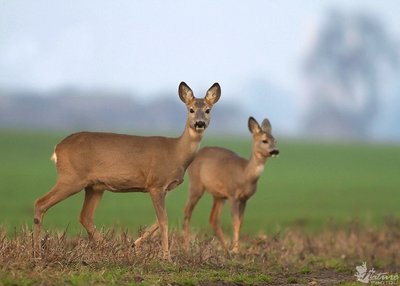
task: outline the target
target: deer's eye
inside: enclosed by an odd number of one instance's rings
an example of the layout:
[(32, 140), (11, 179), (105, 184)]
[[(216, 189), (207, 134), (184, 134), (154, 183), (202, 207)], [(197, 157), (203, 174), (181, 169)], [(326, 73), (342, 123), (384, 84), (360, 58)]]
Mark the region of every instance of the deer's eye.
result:
[(190, 110), (190, 113), (194, 113), (195, 112), (193, 108), (190, 108), (189, 112)]
[(205, 113), (209, 114), (210, 113), (210, 109), (206, 109)]
[(268, 140), (263, 140), (262, 143), (267, 144), (268, 142)]

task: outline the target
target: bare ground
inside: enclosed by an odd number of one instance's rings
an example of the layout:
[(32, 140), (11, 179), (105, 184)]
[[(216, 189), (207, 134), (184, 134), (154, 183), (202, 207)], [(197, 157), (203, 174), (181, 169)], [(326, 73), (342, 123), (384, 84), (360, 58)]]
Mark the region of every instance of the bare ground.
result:
[(236, 255), (225, 253), (214, 238), (208, 234), (194, 234), (189, 252), (185, 252), (181, 246), (181, 239), (177, 231), (170, 234), (172, 263), (161, 260), (161, 249), (157, 238), (152, 239), (142, 245), (140, 249), (132, 247), (135, 236), (125, 232), (111, 230), (105, 233), (103, 242), (96, 244), (89, 242), (85, 235), (70, 238), (64, 233), (47, 233), (43, 235), (41, 259), (34, 259), (32, 253), (32, 232), (26, 228), (11, 235), (4, 232), (0, 232), (0, 285), (172, 285), (358, 285), (354, 276), (356, 267), (364, 261), (377, 271), (392, 273), (400, 273), (400, 223), (394, 219), (378, 229), (373, 229), (354, 224), (345, 228), (332, 228), (316, 233), (307, 233), (295, 227), (283, 233), (242, 237), (242, 251)]

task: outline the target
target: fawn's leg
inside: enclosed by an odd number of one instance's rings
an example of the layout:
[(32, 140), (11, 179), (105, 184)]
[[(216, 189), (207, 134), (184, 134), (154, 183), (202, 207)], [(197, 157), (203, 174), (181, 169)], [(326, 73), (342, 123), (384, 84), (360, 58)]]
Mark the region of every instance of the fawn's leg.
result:
[(246, 202), (244, 201), (232, 201), (231, 204), (231, 212), (232, 220), (233, 232), (232, 247), (232, 251), (233, 253), (237, 253), (239, 252), (240, 244), (239, 242), (241, 225), (242, 225), (244, 212), (246, 204)]
[(224, 248), (225, 249), (227, 249), (227, 245), (224, 236), (223, 232), (220, 226), (219, 221), (222, 210), (224, 203), (224, 199), (214, 198), (214, 201), (212, 209), (209, 220), (209, 222), (213, 228), (216, 235), (219, 240)]
[(189, 231), (190, 233), (189, 227), (192, 214), (194, 208), (197, 203), (202, 196), (204, 192), (201, 188), (197, 188), (192, 185), (191, 186), (189, 190), (189, 197), (184, 210), (183, 234), (184, 246), (186, 250), (189, 248)]
[(146, 230), (144, 232), (139, 238), (135, 240), (134, 245), (136, 246), (140, 246), (141, 243), (145, 240), (153, 235), (159, 229), (159, 225), (157, 220), (156, 222), (151, 225), (150, 227), (146, 228)]

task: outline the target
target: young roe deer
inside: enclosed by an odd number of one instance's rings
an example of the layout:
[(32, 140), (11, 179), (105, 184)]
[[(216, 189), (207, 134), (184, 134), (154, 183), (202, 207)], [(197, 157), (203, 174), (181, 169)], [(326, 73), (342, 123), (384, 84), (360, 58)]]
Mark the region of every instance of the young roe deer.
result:
[(239, 233), (243, 220), (243, 216), (247, 200), (256, 192), (257, 184), (259, 178), (264, 168), (264, 165), (268, 157), (278, 155), (279, 151), (276, 146), (276, 142), (271, 133), (272, 129), (268, 119), (263, 120), (261, 127), (253, 117), (249, 117), (248, 126), (253, 138), (252, 154), (249, 160), (243, 158), (231, 151), (223, 148), (215, 147), (207, 147), (200, 150), (189, 167), (188, 172), (190, 180), (189, 195), (187, 203), (184, 211), (183, 234), (185, 247), (188, 248), (189, 244), (189, 224), (193, 209), (206, 190), (209, 193), (213, 196), (213, 207), (209, 218), (209, 222), (212, 226), (216, 235), (224, 248), (228, 250), (222, 230), (219, 224), (219, 220), (225, 200), (229, 201), (231, 210), (233, 230), (232, 252), (239, 252)]
[(181, 100), (186, 104), (188, 112), (185, 129), (179, 138), (170, 138), (158, 136), (146, 137), (111, 133), (89, 132), (82, 132), (73, 134), (65, 138), (56, 146), (52, 159), (55, 161), (58, 175), (55, 186), (48, 193), (36, 200), (34, 218), (34, 250), (36, 254), (40, 249), (40, 230), (45, 212), (51, 207), (70, 196), (85, 189), (85, 197), (79, 220), (93, 240), (99, 240), (101, 236), (94, 226), (93, 218), (95, 210), (99, 203), (105, 190), (113, 192), (148, 192), (151, 197), (161, 232), (161, 239), (164, 258), (169, 259), (168, 232), (168, 224), (165, 206), (165, 194), (182, 183), (185, 171), (194, 158), (205, 129), (209, 126), (211, 108), (220, 98), (221, 90), (218, 83), (213, 84), (207, 92), (204, 98), (195, 98), (192, 91), (183, 81), (179, 86), (178, 92)]

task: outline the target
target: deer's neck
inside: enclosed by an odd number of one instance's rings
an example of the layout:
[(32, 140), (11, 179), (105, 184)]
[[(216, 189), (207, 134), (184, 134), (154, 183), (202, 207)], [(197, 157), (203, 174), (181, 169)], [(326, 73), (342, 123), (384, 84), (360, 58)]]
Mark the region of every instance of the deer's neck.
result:
[(266, 161), (266, 157), (262, 156), (261, 154), (257, 154), (257, 153), (253, 151), (251, 156), (246, 166), (245, 171), (246, 177), (249, 182), (253, 183), (257, 183), (258, 180), (264, 169), (264, 166)]
[(193, 160), (197, 152), (201, 140), (204, 132), (197, 132), (189, 127), (189, 123), (187, 122), (184, 130), (181, 136), (177, 140), (176, 150), (177, 154), (177, 158), (179, 158), (180, 163), (184, 165), (185, 170), (190, 164)]

